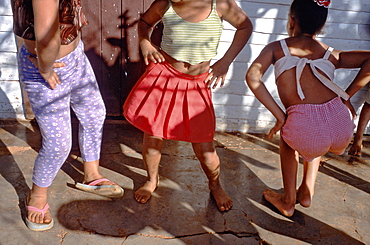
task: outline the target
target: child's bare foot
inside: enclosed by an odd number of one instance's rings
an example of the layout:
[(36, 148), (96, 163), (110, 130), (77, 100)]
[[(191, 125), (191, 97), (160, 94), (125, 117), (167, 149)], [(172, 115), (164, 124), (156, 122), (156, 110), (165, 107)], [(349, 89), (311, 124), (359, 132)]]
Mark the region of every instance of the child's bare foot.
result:
[(227, 194), (222, 187), (218, 181), (217, 183), (211, 184), (210, 182), (209, 186), (211, 193), (215, 200), (218, 208), (221, 211), (227, 211), (231, 209), (232, 205), (232, 201), (230, 197)]
[(355, 144), (353, 144), (349, 150), (348, 153), (350, 155), (356, 156), (360, 156), (361, 155), (362, 147), (364, 147), (360, 144), (361, 145)]
[(134, 193), (134, 197), (137, 202), (145, 204), (143, 203), (145, 203), (150, 199), (152, 194), (156, 188), (158, 184), (158, 182), (154, 183), (150, 181), (148, 181)]
[[(52, 220), (51, 215), (49, 209), (45, 210), (44, 217), (43, 219), (42, 217), (42, 213), (38, 211), (34, 211), (31, 207), (31, 211), (29, 208), (27, 211), (27, 219), (32, 222), (42, 224), (47, 224), (51, 222)], [(41, 210), (46, 206), (47, 202), (46, 197), (42, 197), (34, 196), (32, 197), (28, 196), (27, 199), (26, 205), (29, 206), (34, 207)]]
[(301, 186), (300, 186), (297, 192), (297, 202), (302, 206), (307, 208), (311, 206), (312, 199), (313, 193), (311, 193), (308, 189)]
[(288, 217), (292, 216), (294, 212), (295, 208), (295, 202), (289, 203), (288, 204), (285, 200), (284, 202), (284, 194), (278, 193), (275, 192), (269, 189), (266, 189), (263, 193), (265, 199), (278, 209), (282, 214)]

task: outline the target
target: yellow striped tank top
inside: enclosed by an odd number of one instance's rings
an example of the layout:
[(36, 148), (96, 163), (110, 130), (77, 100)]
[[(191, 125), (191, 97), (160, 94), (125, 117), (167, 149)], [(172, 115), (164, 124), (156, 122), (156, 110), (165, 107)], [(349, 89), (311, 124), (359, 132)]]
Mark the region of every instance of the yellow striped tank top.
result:
[(170, 1), (169, 9), (167, 10), (162, 19), (164, 25), (161, 46), (162, 50), (175, 59), (181, 61), (189, 63), (193, 65), (206, 61), (208, 61), (216, 55), (219, 42), (223, 27), (222, 22), (216, 11), (216, 0), (213, 0), (212, 10), (209, 16), (205, 19), (199, 22), (195, 23), (188, 22), (179, 17), (172, 7), (172, 2)]

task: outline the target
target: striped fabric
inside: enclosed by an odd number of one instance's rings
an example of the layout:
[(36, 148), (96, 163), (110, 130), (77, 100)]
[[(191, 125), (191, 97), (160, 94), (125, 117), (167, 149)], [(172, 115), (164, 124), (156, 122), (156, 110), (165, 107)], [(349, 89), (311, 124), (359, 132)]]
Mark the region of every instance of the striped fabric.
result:
[(212, 10), (210, 14), (206, 19), (196, 23), (187, 22), (177, 15), (177, 14), (172, 7), (172, 1), (169, 8), (162, 19), (164, 26), (161, 48), (168, 54), (177, 60), (189, 63), (193, 65), (206, 61), (208, 61), (216, 55), (219, 42), (223, 27), (222, 22), (216, 11), (216, 0), (214, 0)]

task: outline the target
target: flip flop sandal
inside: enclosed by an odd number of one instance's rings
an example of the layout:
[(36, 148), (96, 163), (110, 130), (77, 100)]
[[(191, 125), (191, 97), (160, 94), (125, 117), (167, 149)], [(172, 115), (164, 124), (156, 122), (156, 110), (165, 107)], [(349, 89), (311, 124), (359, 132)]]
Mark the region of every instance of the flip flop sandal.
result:
[(106, 197), (113, 198), (118, 198), (123, 196), (124, 192), (124, 191), (120, 186), (116, 185), (97, 185), (100, 183), (106, 181), (111, 181), (105, 178), (101, 178), (103, 179), (98, 179), (89, 183), (90, 184), (76, 183), (75, 186), (76, 188), (83, 191), (87, 192), (92, 193)]
[[(26, 217), (25, 221), (27, 226), (30, 230), (37, 231), (43, 231), (48, 230), (52, 228), (54, 224), (53, 219), (48, 223), (37, 223), (29, 221), (27, 217)], [(39, 209), (35, 207), (31, 206), (26, 206), (26, 208), (28, 211), (32, 211), (39, 212), (42, 214), (42, 219), (44, 219), (45, 213), (49, 208), (49, 206), (50, 205), (46, 204), (43, 209)]]

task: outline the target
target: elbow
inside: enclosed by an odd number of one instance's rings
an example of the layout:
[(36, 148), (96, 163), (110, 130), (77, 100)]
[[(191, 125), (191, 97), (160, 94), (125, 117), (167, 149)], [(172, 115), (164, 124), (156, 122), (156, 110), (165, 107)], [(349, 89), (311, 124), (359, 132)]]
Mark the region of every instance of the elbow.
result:
[(252, 64), (247, 71), (247, 72), (245, 76), (246, 82), (250, 89), (253, 89), (251, 90), (258, 88), (258, 87), (262, 82), (263, 84), (262, 79), (263, 74), (262, 65), (259, 63), (253, 62)]
[(60, 39), (53, 39), (47, 40), (43, 39), (39, 40), (41, 39), (37, 40), (36, 39), (37, 47), (40, 48), (53, 47), (60, 46), (60, 41), (61, 43)]
[(240, 24), (236, 26), (235, 27), (237, 32), (243, 32), (244, 35), (249, 38), (251, 35), (253, 31), (253, 25), (251, 21), (247, 16), (246, 19)]
[(35, 37), (37, 45), (41, 47), (46, 47), (51, 45), (55, 46), (56, 44), (59, 45), (60, 45), (61, 41), (60, 35), (61, 35), (59, 27), (59, 23), (55, 24), (49, 28), (38, 30), (35, 29)]
[(246, 22), (245, 27), (246, 25), (245, 29), (248, 31), (249, 37), (252, 33), (253, 31), (253, 24), (249, 18), (248, 18), (244, 21)]
[(248, 87), (252, 89), (256, 87), (256, 85), (260, 83), (261, 81), (257, 75), (253, 72), (249, 70), (248, 70), (245, 77), (247, 85), (248, 85)]
[(44, 48), (51, 47), (59, 49), (59, 48), (61, 44), (60, 34), (61, 33), (57, 32), (52, 34), (51, 33), (41, 37), (36, 36), (36, 44), (38, 48)]

